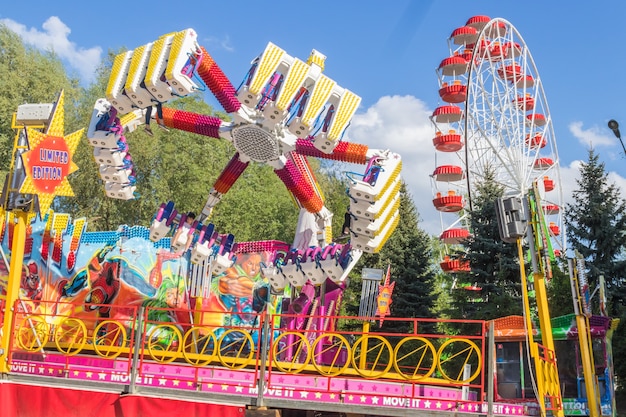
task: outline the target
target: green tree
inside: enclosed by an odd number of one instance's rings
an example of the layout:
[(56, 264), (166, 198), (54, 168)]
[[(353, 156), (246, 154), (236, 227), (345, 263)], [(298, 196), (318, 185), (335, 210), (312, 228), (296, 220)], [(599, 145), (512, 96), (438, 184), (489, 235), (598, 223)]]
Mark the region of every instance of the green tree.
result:
[(604, 275), (606, 283), (609, 312), (612, 315), (618, 315), (626, 298), (626, 289), (622, 285), (626, 276), (626, 262), (622, 253), (626, 247), (626, 202), (621, 196), (618, 187), (614, 184), (609, 184), (605, 166), (594, 151), (590, 148), (588, 161), (580, 166), (580, 177), (576, 181), (578, 187), (573, 193), (573, 199), (576, 203), (567, 204), (565, 221), (567, 228), (567, 236), (572, 249), (578, 251), (586, 261), (587, 272), (586, 276), (592, 291), (597, 287), (600, 275)]
[(70, 133), (79, 128), (75, 108), (75, 104), (82, 91), (78, 84), (78, 80), (68, 77), (59, 58), (53, 52), (42, 52), (38, 50), (24, 45), (20, 37), (10, 30), (4, 25), (0, 23), (0, 89), (2, 93), (0, 97), (0, 179), (3, 180), (8, 172), (12, 159), (11, 154), (14, 142), (15, 132), (11, 127), (12, 116), (16, 112), (19, 105), (26, 103), (51, 103), (56, 100), (60, 91), (64, 89), (65, 103), (65, 117), (66, 133)]
[(495, 200), (503, 195), (503, 190), (496, 180), (493, 172), (487, 172), (475, 189), (472, 208), (468, 214), (472, 235), (464, 244), (466, 250), (455, 255), (469, 261), (471, 272), (465, 273), (457, 272), (456, 289), (452, 291), (452, 301), (446, 315), (455, 318), (488, 320), (509, 315), (517, 315), (522, 313), (522, 300), (519, 264), (516, 245), (504, 242), (500, 239), (495, 208)]
[(552, 263), (552, 278), (546, 281), (546, 287), (548, 295), (548, 302), (550, 313), (552, 318), (573, 313), (573, 302), (569, 274), (567, 265), (562, 265), (562, 260), (558, 260)]

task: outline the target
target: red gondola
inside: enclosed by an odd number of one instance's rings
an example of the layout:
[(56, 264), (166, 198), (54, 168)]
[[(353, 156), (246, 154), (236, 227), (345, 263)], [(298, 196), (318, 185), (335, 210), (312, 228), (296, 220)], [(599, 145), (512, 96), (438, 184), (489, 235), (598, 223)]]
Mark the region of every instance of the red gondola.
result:
[(437, 123), (453, 123), (457, 122), (461, 119), (462, 115), (462, 111), (460, 107), (453, 105), (445, 105), (436, 108), (432, 113), (431, 118)]
[(481, 39), (480, 43), (478, 45), (474, 44), (470, 44), (466, 45), (466, 48), (470, 50), (474, 50), (477, 57), (483, 59), (484, 55), (489, 48), (491, 41), (485, 39)]
[(536, 114), (530, 114), (526, 116), (527, 121), (533, 123), (537, 126), (544, 126), (547, 122), (546, 117), (542, 114), (534, 113)]
[(560, 232), (560, 228), (559, 227), (556, 223), (550, 221), (549, 228), (551, 232), (554, 236), (559, 236)]
[(526, 111), (530, 111), (534, 109), (535, 101), (533, 97), (528, 93), (524, 96), (521, 96), (517, 97), (514, 101), (515, 105), (521, 110)]
[(537, 159), (534, 164), (534, 168), (537, 169), (541, 170), (550, 168), (553, 164), (554, 166), (554, 161), (550, 158), (546, 157), (542, 157)]
[(516, 88), (521, 89), (526, 88), (530, 88), (534, 87), (535, 81), (533, 76), (531, 75), (527, 75), (520, 77), (516, 82)]
[(489, 16), (483, 15), (477, 15), (472, 17), (471, 17), (467, 20), (466, 25), (474, 28), (478, 31), (482, 30), (484, 27), (491, 19)]
[(443, 100), (448, 103), (460, 103), (465, 101), (467, 94), (467, 86), (462, 84), (460, 80), (455, 80), (452, 86), (444, 82), (439, 90), (439, 94), (442, 99)]
[(453, 272), (470, 272), (471, 270), (470, 266), (469, 261), (467, 261), (456, 259), (450, 259), (447, 255), (444, 260), (440, 264), (440, 266), (444, 272), (450, 273)]
[(503, 46), (507, 51), (507, 57), (512, 58), (516, 58), (520, 56), (521, 56), (522, 50), (521, 46), (518, 43), (514, 42), (505, 42)]
[(471, 236), (469, 230), (462, 228), (451, 228), (453, 229), (448, 229), (442, 232), (439, 238), (443, 243), (448, 244), (459, 244)]
[(447, 57), (442, 60), (438, 68), (444, 76), (454, 76), (461, 75), (467, 72), (468, 67), (468, 63), (466, 59), (458, 54), (453, 56)]
[(526, 144), (532, 148), (542, 148), (546, 146), (547, 142), (546, 138), (540, 133), (537, 133), (533, 135), (527, 135), (525, 140)]
[(554, 190), (555, 186), (554, 180), (553, 180), (547, 176), (544, 176), (543, 180), (544, 188), (546, 192), (549, 192)]
[(448, 134), (441, 134), (441, 132), (437, 132), (436, 136), (433, 140), (433, 144), (438, 151), (445, 152), (455, 152), (459, 150), (463, 147), (463, 143), (461, 139), (461, 135), (457, 133), (452, 129)]
[(478, 32), (476, 28), (471, 26), (464, 26), (454, 30), (450, 36), (453, 40), (454, 44), (458, 45), (469, 44), (473, 43), (477, 40)]
[(438, 211), (445, 212), (457, 212), (463, 209), (463, 199), (461, 195), (457, 195), (454, 191), (448, 191), (448, 195), (441, 195), (441, 193), (437, 193), (437, 197), (433, 199), (433, 203), (435, 207)]
[(487, 37), (494, 38), (501, 37), (505, 35), (507, 31), (507, 28), (504, 22), (499, 21), (494, 24), (493, 24), (488, 28), (486, 30), (485, 34)]
[(436, 181), (448, 182), (459, 181), (463, 179), (464, 177), (463, 169), (459, 166), (451, 165), (443, 165), (438, 167), (434, 170), (433, 175)]
[(544, 206), (544, 212), (549, 215), (556, 214), (558, 214), (560, 210), (560, 208), (558, 205), (552, 204), (548, 204)]
[(507, 55), (508, 51), (500, 44), (501, 43), (496, 41), (491, 44), (489, 48), (489, 57), (491, 61), (497, 61), (508, 58), (507, 57)]

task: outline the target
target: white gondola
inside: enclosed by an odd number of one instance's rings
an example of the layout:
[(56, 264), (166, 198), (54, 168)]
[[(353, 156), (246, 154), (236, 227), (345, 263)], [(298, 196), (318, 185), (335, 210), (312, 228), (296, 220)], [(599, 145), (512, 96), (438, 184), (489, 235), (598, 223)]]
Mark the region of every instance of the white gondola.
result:
[(194, 264), (199, 264), (206, 260), (210, 257), (214, 250), (213, 246), (209, 242), (205, 240), (206, 241), (200, 242), (195, 244), (192, 249), (190, 255), (191, 262)]
[(134, 105), (140, 108), (145, 108), (152, 105), (155, 99), (146, 87), (144, 81), (153, 44), (152, 42), (135, 49), (132, 56), (126, 82), (124, 87), (124, 91)]
[(298, 263), (291, 260), (288, 260), (286, 264), (281, 266), (282, 273), (283, 273), (289, 283), (291, 283), (294, 287), (299, 288), (303, 286), (306, 282), (308, 278), (302, 271)]
[(131, 169), (119, 168), (114, 166), (104, 165), (100, 165), (99, 172), (101, 177), (104, 181), (116, 183), (121, 184), (130, 184), (130, 180), (129, 176), (133, 173)]
[(105, 191), (108, 197), (125, 200), (135, 199), (135, 194), (136, 186), (126, 185), (110, 182), (105, 182)]
[(167, 217), (161, 220), (154, 219), (149, 229), (149, 237), (151, 241), (156, 242), (163, 238), (170, 232), (171, 228), (171, 224), (168, 225), (168, 221)]
[(262, 267), (261, 270), (263, 275), (269, 282), (273, 290), (280, 292), (284, 290), (287, 284), (287, 281), (285, 276), (279, 268), (272, 265), (268, 267)]
[(357, 235), (350, 240), (350, 244), (355, 248), (368, 253), (375, 253), (380, 250), (395, 228), (399, 220), (399, 211), (396, 211), (382, 229), (376, 237), (372, 238), (366, 235)]
[(113, 122), (113, 120), (109, 120), (111, 109), (111, 105), (106, 99), (98, 99), (95, 104), (94, 107), (87, 132), (87, 137), (91, 145), (95, 147), (106, 148), (117, 148), (122, 133), (122, 129), (114, 129), (113, 131), (108, 129), (104, 130), (98, 129), (103, 125), (110, 126)]
[(116, 167), (120, 167), (124, 165), (124, 159), (128, 153), (112, 149), (104, 148), (99, 148), (95, 147), (94, 150), (94, 157), (96, 161), (101, 165), (106, 165)]
[(175, 93), (180, 96), (186, 96), (196, 91), (201, 87), (192, 78), (193, 72), (193, 68), (200, 53), (200, 48), (197, 42), (197, 33), (192, 29), (187, 29), (174, 34), (172, 41), (165, 76), (167, 81)]
[(132, 111), (133, 103), (125, 93), (124, 89), (133, 52), (132, 50), (117, 55), (114, 60), (108, 84), (106, 90), (106, 98), (121, 114)]
[(401, 157), (397, 154), (390, 152), (383, 156), (376, 156), (375, 159), (368, 169), (362, 180), (353, 179), (349, 187), (349, 193), (352, 198), (372, 202), (379, 200), (384, 196), (388, 187), (393, 186), (402, 169)]
[(391, 202), (391, 200), (398, 196), (401, 185), (400, 175), (398, 176), (393, 183), (389, 185), (381, 198), (373, 202), (365, 200), (352, 200), (350, 203), (350, 213), (359, 218), (374, 220), (381, 216)]
[(398, 193), (391, 201), (389, 201), (382, 214), (378, 218), (374, 219), (360, 218), (358, 217), (352, 220), (350, 226), (350, 230), (357, 235), (363, 235), (372, 238), (377, 236), (388, 222), (393, 215), (397, 212), (400, 202), (400, 197)]
[(218, 275), (224, 273), (229, 268), (233, 266), (234, 262), (231, 253), (226, 253), (222, 255), (218, 254), (213, 262), (213, 274)]

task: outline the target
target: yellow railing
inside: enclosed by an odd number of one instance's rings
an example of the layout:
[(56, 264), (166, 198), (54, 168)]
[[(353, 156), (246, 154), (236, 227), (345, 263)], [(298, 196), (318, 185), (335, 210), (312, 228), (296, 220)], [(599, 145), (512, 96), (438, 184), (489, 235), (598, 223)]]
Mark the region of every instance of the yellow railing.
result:
[[(21, 312), (15, 315), (10, 360), (25, 352), (53, 352), (66, 357), (85, 355), (125, 362), (129, 371), (134, 353), (138, 359), (138, 368), (147, 363), (170, 364), (200, 368), (209, 367), (242, 370), (258, 371), (262, 365), (261, 360), (263, 321), (268, 318), (271, 323), (286, 323), (295, 317), (286, 315), (256, 316), (255, 325), (247, 327), (218, 327), (173, 321), (163, 321), (167, 318), (179, 317), (177, 310), (147, 307), (110, 306), (109, 317), (95, 317), (81, 306), (61, 303), (49, 303), (36, 314)], [(477, 329), (470, 336), (448, 335), (441, 333), (422, 334), (345, 331), (296, 330), (278, 326), (270, 330), (266, 365), (271, 373), (316, 375), (329, 378), (356, 378), (450, 387), (471, 387), (482, 394), (485, 339), (483, 321), (470, 322)], [(333, 322), (347, 318), (309, 317), (315, 324)], [(426, 319), (413, 319), (412, 327), (416, 329), (423, 325)], [(437, 321), (429, 320), (430, 328), (436, 328)], [(99, 306), (91, 305), (92, 310)]]

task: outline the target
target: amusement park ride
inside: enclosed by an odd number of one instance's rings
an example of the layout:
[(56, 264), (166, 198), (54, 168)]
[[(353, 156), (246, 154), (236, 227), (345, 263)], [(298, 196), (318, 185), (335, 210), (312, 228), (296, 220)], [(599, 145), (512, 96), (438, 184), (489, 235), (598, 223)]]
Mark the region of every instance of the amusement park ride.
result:
[[(590, 314), (587, 287), (573, 285), (579, 304), (570, 322), (551, 327), (543, 281), (554, 244), (565, 250), (557, 234), (560, 202), (543, 198), (558, 181), (558, 158), (545, 98), (530, 54), (513, 27), (505, 20), (476, 16), (449, 38), (462, 52), (455, 51), (439, 65), (442, 100), (449, 103), (434, 110), (435, 149), (458, 157), (459, 163), (439, 164), (433, 175), (437, 187), (448, 187), (444, 195), (438, 190), (433, 203), (442, 212), (457, 218), (440, 236), (445, 245), (457, 245), (472, 235), (461, 212), (471, 200), (473, 186), (487, 167), (495, 167), (509, 199), (502, 201), (503, 237), (522, 248), (524, 238), (531, 243), (533, 272), (524, 317), (509, 317), (491, 322), (472, 320), (457, 323), (474, 328), (466, 335), (451, 335), (435, 330), (438, 320), (385, 317), (391, 298), (390, 272), (379, 291), (364, 291), (360, 316), (348, 318), (362, 324), (361, 331), (338, 330), (339, 310), (348, 277), (363, 253), (378, 253), (399, 222), (401, 155), (341, 140), (361, 99), (323, 74), (325, 56), (314, 50), (306, 62), (291, 56), (271, 42), (253, 62), (240, 87), (236, 90), (190, 29), (170, 34), (115, 57), (105, 97), (96, 101), (87, 133), (107, 197), (125, 200), (134, 199), (140, 186), (126, 136), (154, 119), (159, 126), (230, 141), (236, 152), (213, 185), (198, 218), (179, 212), (172, 201), (160, 205), (149, 227), (123, 225), (115, 231), (86, 232), (86, 220), (50, 210), (55, 195), (73, 195), (66, 177), (77, 169), (71, 157), (83, 133), (63, 134), (63, 95), (53, 104), (20, 105), (11, 125), (16, 131), (12, 169), (2, 195), (0, 235), (3, 318), (0, 358), (2, 404), (14, 410), (40, 406), (62, 414), (71, 409), (90, 411), (99, 403), (101, 416), (136, 415), (139, 411), (174, 409), (186, 415), (268, 413), (264, 408), (378, 415), (453, 414), (524, 415), (613, 415), (610, 341), (615, 320)], [(217, 230), (211, 221), (212, 210), (251, 163), (268, 164), (293, 195), (300, 211), (294, 242), (264, 241), (238, 242), (232, 234)], [(339, 244), (332, 239), (331, 217), (308, 162), (308, 156), (363, 165), (363, 175), (349, 177), (350, 219), (349, 240)], [(232, 121), (164, 106), (167, 102), (209, 87)], [(558, 381), (564, 367), (554, 359), (560, 342), (577, 342), (582, 362), (571, 355), (576, 389)], [(414, 332), (405, 334), (369, 331), (374, 320), (408, 322)], [(446, 257), (441, 268), (451, 274), (470, 266)], [(572, 280), (585, 283), (581, 262), (573, 271)], [(366, 277), (377, 290), (383, 274)], [(604, 362), (589, 365), (597, 352), (603, 352)], [(485, 83), (493, 83), (496, 95), (487, 96)], [(537, 322), (533, 321), (530, 300), (536, 301)], [(551, 157), (538, 154), (547, 144)], [(495, 120), (507, 121), (497, 127), (490, 124)], [(523, 361), (529, 355), (535, 367)]]

